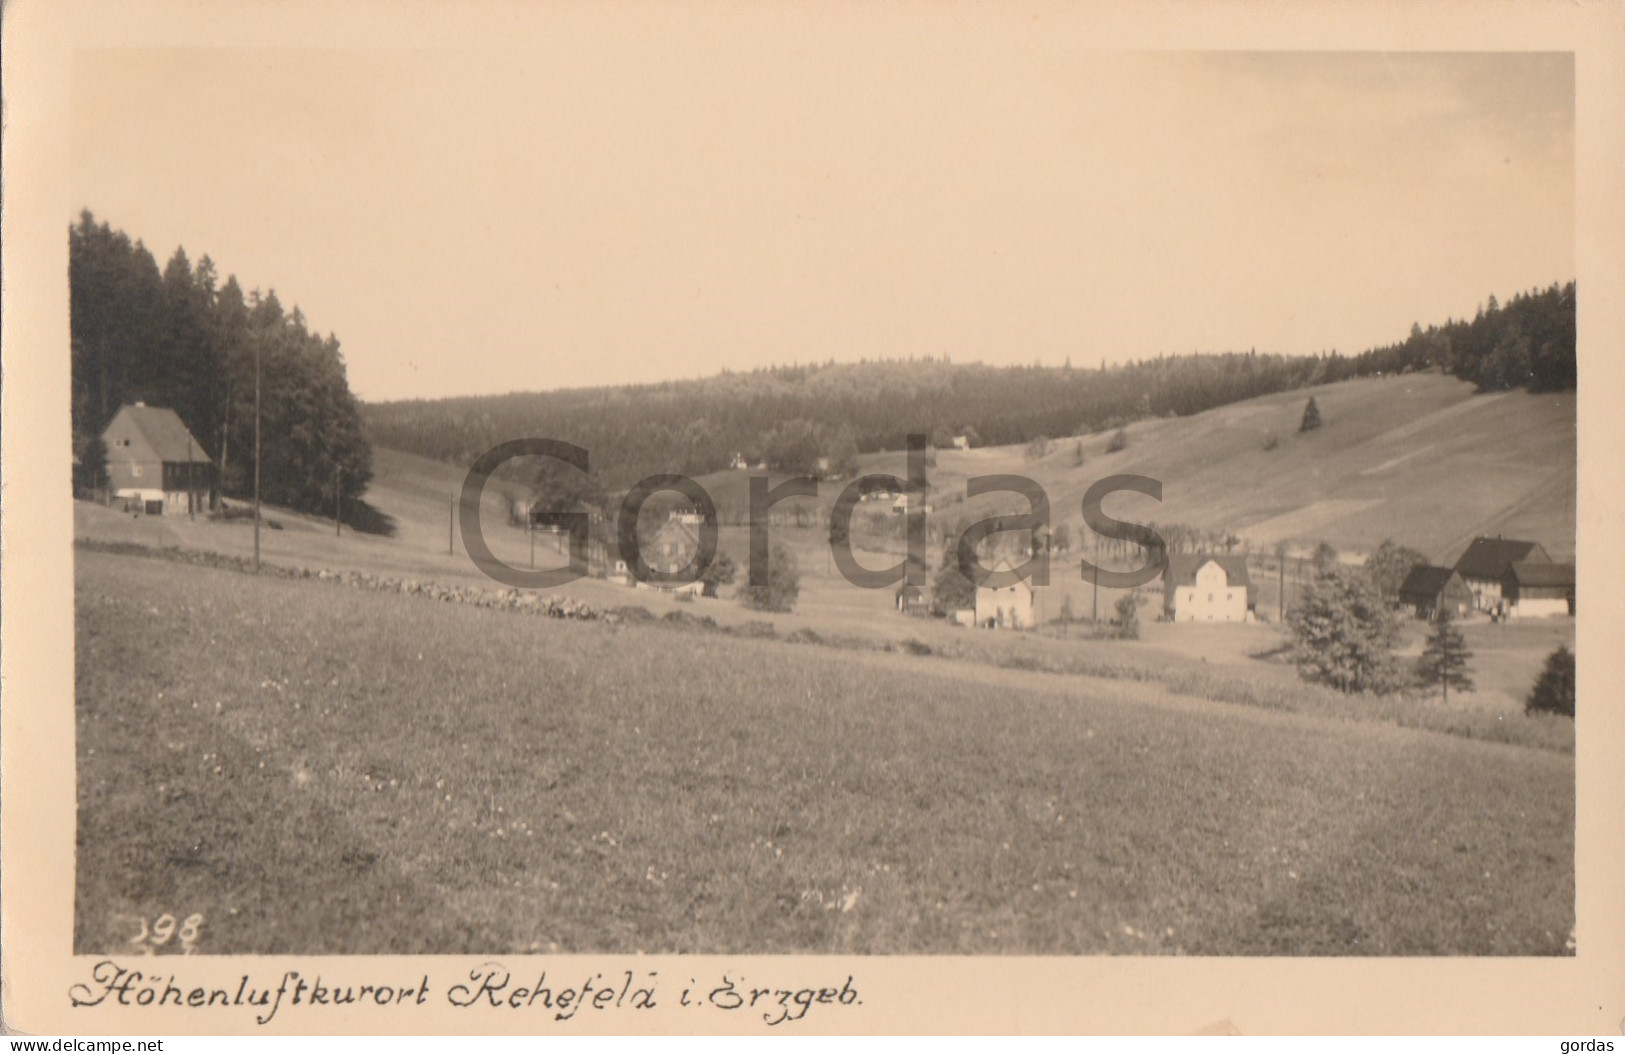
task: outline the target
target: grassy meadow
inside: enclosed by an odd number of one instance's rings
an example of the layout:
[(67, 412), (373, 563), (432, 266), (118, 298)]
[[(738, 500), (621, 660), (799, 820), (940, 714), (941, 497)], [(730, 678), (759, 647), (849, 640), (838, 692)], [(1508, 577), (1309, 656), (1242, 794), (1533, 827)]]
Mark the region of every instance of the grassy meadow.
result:
[(78, 953), (126, 949), (144, 917), (198, 915), (197, 953), (494, 953), (522, 951), (1531, 955), (1563, 954), (1573, 926), (1573, 756), (1550, 750), (1198, 699), (1157, 682), (1032, 672), (1017, 665), (747, 639), (664, 624), (572, 622), (82, 549), (77, 555)]

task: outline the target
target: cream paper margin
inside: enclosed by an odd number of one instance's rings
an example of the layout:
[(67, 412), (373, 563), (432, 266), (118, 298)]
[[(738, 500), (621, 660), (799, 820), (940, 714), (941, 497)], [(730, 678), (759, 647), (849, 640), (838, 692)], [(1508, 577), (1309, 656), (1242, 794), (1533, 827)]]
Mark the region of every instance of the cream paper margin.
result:
[[(1050, 31), (1102, 50), (1221, 50), (1572, 51), (1577, 55), (1577, 273), (1581, 285), (1578, 562), (1584, 569), (1577, 649), (1584, 710), (1578, 721), (1577, 954), (1573, 959), (1192, 959), (985, 957), (560, 956), (504, 959), (518, 978), (658, 970), (664, 979), (731, 975), (818, 986), (855, 975), (864, 1003), (843, 1013), (811, 1013), (796, 1032), (1392, 1033), (1617, 1034), (1625, 1025), (1625, 765), (1625, 705), (1617, 701), (1622, 573), (1618, 453), (1623, 450), (1620, 356), (1625, 348), (1625, 5), (1617, 2), (1012, 3), (998, 8), (947, 0), (829, 7), (896, 30), (921, 19), (971, 35), (989, 18), (1042, 19)], [(548, 5), (496, 2), (196, 3), (15, 0), (5, 6), (4, 79), (3, 548), (0, 552), (0, 802), (0, 909), (4, 1024), (36, 1034), (627, 1032), (783, 1032), (739, 1013), (582, 1014), (565, 1024), (534, 1011), (469, 1013), (446, 1006), (439, 994), (481, 957), (197, 957), (177, 961), (188, 981), (232, 987), (244, 972), (271, 983), (287, 969), (357, 982), (434, 975), (436, 995), (426, 1006), (298, 1015), (286, 1011), (263, 1030), (245, 1013), (68, 1008), (68, 986), (87, 979), (96, 957), (72, 957), (75, 821), (72, 573), (65, 231), (78, 205), (66, 196), (72, 54), (87, 47), (506, 47), (548, 10), (613, 23), (654, 5), (564, 0)], [(686, 9), (755, 32), (780, 12), (821, 5), (696, 1)]]

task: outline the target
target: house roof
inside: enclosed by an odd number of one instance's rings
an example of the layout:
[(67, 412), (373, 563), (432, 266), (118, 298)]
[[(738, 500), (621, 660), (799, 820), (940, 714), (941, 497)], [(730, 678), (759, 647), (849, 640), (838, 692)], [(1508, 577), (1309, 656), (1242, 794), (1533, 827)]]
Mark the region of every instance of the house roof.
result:
[[(990, 573), (1010, 572), (1017, 569), (1008, 556), (1000, 555), (992, 567), (988, 569)], [(1034, 591), (1030, 578), (1024, 577), (1017, 580), (1013, 585), (1025, 588), (1030, 593)], [(984, 589), (1012, 588), (1012, 586), (999, 587), (986, 585), (977, 585), (978, 592)]]
[(1510, 565), (1508, 575), (1522, 587), (1573, 587), (1575, 583), (1575, 568), (1573, 564), (1561, 564), (1545, 562), (1515, 562)]
[(692, 526), (677, 519), (668, 519), (654, 534), (652, 540), (657, 544), (663, 545), (669, 543), (689, 547), (697, 546), (699, 538), (696, 532)]
[(1544, 550), (1537, 542), (1502, 538), (1476, 537), (1456, 562), (1453, 568), (1467, 578), (1496, 580), (1504, 578), (1513, 562), (1550, 562)]
[(1413, 598), (1433, 600), (1441, 594), (1452, 578), (1456, 578), (1458, 573), (1454, 568), (1423, 564), (1416, 564), (1410, 570), (1400, 587), (1399, 594), (1401, 598)]
[(210, 459), (204, 447), (190, 433), (176, 412), (167, 407), (153, 407), (138, 403), (122, 406), (108, 427), (108, 432), (122, 419), (128, 422), (146, 442), (161, 462), (209, 463)]
[(1194, 585), (1197, 571), (1210, 562), (1218, 564), (1226, 573), (1228, 584), (1232, 586), (1241, 585), (1247, 588), (1249, 606), (1256, 600), (1256, 588), (1249, 577), (1245, 555), (1198, 553), (1194, 554), (1172, 554), (1168, 556), (1165, 571), (1165, 588), (1170, 589), (1183, 585)]
[(1189, 585), (1194, 583), (1198, 570), (1209, 562), (1217, 563), (1224, 569), (1230, 584), (1252, 586), (1246, 563), (1246, 557), (1239, 555), (1197, 554), (1173, 554), (1168, 557), (1166, 572), (1168, 585)]

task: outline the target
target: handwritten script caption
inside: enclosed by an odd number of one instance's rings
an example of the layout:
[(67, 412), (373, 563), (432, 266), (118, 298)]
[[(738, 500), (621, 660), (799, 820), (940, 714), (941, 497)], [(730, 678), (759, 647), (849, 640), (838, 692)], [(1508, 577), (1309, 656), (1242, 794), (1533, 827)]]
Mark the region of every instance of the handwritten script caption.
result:
[(815, 986), (778, 984), (732, 970), (710, 978), (662, 979), (657, 970), (629, 970), (575, 974), (543, 968), (517, 973), (496, 960), (484, 962), (445, 984), (427, 972), (417, 977), (371, 978), (366, 984), (286, 970), (272, 982), (250, 972), (223, 986), (216, 978), (201, 984), (188, 979), (183, 971), (142, 971), (106, 959), (94, 964), (88, 980), (73, 984), (67, 992), (71, 1007), (180, 1008), (246, 1012), (258, 1026), (267, 1026), (280, 1015), (320, 1014), (335, 1009), (419, 1007), (436, 1003), (469, 1013), (527, 1013), (549, 1021), (566, 1022), (605, 1013), (633, 1014), (669, 1008), (683, 1014), (695, 1011), (759, 1018), (768, 1028), (789, 1024), (863, 1005), (854, 975)]

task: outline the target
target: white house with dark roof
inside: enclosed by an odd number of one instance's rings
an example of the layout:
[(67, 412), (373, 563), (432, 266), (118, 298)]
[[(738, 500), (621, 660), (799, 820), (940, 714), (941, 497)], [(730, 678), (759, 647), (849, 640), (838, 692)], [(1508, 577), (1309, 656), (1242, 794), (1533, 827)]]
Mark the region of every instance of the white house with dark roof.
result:
[(1164, 581), (1165, 617), (1172, 621), (1240, 622), (1249, 619), (1256, 600), (1244, 555), (1176, 554), (1168, 557)]
[(1551, 564), (1551, 558), (1538, 542), (1494, 537), (1476, 537), (1453, 565), (1474, 596), (1479, 611), (1494, 611), (1501, 608), (1505, 585), (1514, 563)]
[(139, 502), (141, 511), (152, 514), (204, 509), (214, 486), (214, 467), (206, 449), (192, 435), (174, 410), (138, 402), (122, 406), (102, 434), (107, 456), (109, 484), (113, 497), (129, 503)]

